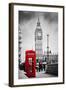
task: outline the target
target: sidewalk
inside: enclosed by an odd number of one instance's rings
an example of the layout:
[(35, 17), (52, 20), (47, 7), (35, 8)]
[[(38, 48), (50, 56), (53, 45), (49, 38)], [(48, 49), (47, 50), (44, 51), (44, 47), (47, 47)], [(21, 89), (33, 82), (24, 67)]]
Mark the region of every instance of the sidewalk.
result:
[(52, 77), (56, 77), (56, 76), (49, 74), (45, 73), (45, 71), (40, 71), (42, 72), (36, 72), (36, 78), (45, 78)]

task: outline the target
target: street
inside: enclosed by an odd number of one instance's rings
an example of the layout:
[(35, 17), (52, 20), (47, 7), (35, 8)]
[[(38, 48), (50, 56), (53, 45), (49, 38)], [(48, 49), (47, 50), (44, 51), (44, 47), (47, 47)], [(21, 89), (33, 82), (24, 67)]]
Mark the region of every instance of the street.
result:
[[(47, 74), (43, 71), (39, 72), (36, 72), (36, 77), (34, 78), (43, 78), (41, 77), (45, 78), (52, 77), (56, 77), (56, 76), (49, 74)], [(24, 74), (26, 74), (23, 70), (19, 70), (19, 76), (18, 74), (19, 79), (24, 79), (29, 78)]]

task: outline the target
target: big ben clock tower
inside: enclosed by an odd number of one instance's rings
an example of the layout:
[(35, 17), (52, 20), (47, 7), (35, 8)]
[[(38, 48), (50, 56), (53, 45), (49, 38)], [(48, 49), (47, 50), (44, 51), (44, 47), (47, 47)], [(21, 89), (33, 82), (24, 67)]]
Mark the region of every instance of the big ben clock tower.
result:
[(41, 61), (39, 60), (42, 60), (43, 57), (42, 52), (42, 30), (40, 24), (39, 17), (38, 19), (37, 26), (35, 32), (35, 45), (36, 57), (37, 63)]

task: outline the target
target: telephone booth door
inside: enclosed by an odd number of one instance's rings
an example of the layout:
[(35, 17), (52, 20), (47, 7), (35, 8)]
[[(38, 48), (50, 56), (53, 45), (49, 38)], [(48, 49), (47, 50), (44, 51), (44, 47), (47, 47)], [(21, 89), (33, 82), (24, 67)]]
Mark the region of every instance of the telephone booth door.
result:
[(36, 56), (35, 52), (31, 50), (32, 51), (26, 51), (26, 56), (25, 67), (26, 75), (29, 77), (35, 77), (36, 75), (35, 66), (36, 68)]

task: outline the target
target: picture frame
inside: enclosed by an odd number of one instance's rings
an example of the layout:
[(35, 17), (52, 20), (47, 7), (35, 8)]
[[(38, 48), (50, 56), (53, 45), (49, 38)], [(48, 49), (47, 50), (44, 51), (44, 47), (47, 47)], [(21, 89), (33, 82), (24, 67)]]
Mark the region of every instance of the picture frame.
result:
[(50, 5), (31, 4), (19, 3), (9, 3), (9, 86), (11, 87), (24, 86), (28, 86), (45, 85), (62, 84), (64, 84), (64, 6)]

